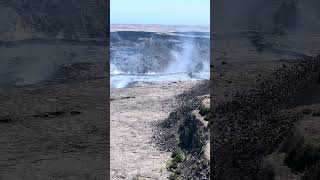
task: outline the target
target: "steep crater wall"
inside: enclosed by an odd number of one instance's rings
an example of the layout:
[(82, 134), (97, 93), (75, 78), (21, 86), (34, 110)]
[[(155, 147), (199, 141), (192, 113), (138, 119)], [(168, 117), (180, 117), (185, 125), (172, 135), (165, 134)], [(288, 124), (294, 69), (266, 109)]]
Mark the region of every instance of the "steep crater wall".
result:
[(140, 32), (121, 31), (117, 32), (112, 32), (110, 37), (111, 43), (111, 72), (118, 71), (135, 74), (141, 74), (151, 72), (168, 72), (166, 73), (174, 72), (185, 71), (195, 72), (203, 70), (206, 68), (209, 72), (209, 58), (210, 39), (206, 37), (207, 33), (200, 33), (195, 32), (187, 35), (146, 32)]
[(0, 13), (1, 15), (0, 22), (4, 22), (5, 26), (0, 29), (1, 34), (0, 40), (9, 40), (31, 38), (37, 37), (74, 39), (85, 38), (106, 38), (109, 26), (108, 9), (108, 5), (107, 1), (89, 0), (14, 0), (10, 1), (4, 1), (0, 2)]

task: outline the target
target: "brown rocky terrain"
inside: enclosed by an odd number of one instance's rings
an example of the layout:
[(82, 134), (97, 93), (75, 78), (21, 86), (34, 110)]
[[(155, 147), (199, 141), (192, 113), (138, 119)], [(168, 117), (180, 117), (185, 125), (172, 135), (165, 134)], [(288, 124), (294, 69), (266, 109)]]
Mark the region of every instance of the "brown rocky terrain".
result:
[(260, 179), (319, 179), (318, 147), (316, 139), (319, 133), (317, 129), (317, 100), (319, 96), (317, 84), (319, 80), (319, 50), (319, 23), (312, 23), (320, 17), (317, 9), (319, 1), (276, 0), (275, 1), (249, 0), (238, 2), (233, 0), (217, 1), (213, 7), (214, 27), (212, 48), (213, 56), (211, 78), (212, 82), (211, 95), (212, 116), (210, 120), (211, 149), (211, 179)]
[(217, 76), (212, 78), (212, 83), (215, 85), (211, 94), (212, 98), (212, 119), (210, 119), (211, 145), (211, 179), (245, 179), (272, 179), (274, 174), (267, 171), (261, 166), (263, 159), (266, 155), (275, 151), (285, 139), (293, 126), (293, 123), (299, 120), (299, 116), (295, 112), (289, 111), (292, 107), (296, 107), (297, 103), (304, 97), (304, 92), (307, 92), (314, 87), (314, 82), (317, 82), (319, 71), (319, 58), (315, 58), (309, 57), (304, 60), (282, 61), (273, 62), (239, 63), (228, 63), (219, 66), (213, 74)]
[(319, 162), (319, 140), (320, 136), (319, 125), (319, 107), (319, 96), (320, 98), (319, 89), (319, 82), (317, 81), (310, 90), (306, 91), (300, 98), (296, 106), (289, 111), (292, 113), (298, 114), (300, 118), (293, 126), (288, 135), (276, 150), (276, 151), (271, 154), (266, 156), (263, 161), (263, 166), (274, 174), (274, 179), (295, 180), (299, 179), (310, 180), (319, 179), (319, 169), (317, 169)]

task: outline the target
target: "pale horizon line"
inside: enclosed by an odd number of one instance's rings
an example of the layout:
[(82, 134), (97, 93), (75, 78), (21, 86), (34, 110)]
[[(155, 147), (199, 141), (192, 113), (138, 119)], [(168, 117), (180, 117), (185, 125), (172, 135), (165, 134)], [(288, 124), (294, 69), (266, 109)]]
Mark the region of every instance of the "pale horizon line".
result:
[(210, 25), (172, 25), (152, 24), (124, 24), (118, 23), (120, 24), (110, 24), (110, 32), (121, 31), (139, 31), (158, 32), (184, 32), (188, 31), (188, 32), (192, 31), (201, 32), (210, 32)]

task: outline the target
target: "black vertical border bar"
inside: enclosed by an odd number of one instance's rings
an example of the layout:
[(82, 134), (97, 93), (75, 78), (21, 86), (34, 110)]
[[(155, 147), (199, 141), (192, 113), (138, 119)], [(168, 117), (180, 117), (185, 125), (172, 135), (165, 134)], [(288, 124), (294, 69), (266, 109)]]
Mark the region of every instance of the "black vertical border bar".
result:
[(107, 175), (106, 179), (111, 179), (110, 174), (110, 118), (111, 120), (110, 113), (110, 0), (104, 0), (105, 5), (106, 3), (105, 15), (104, 17), (106, 18), (104, 22), (105, 23), (105, 27), (104, 31), (105, 37), (106, 44), (107, 42), (105, 53), (106, 51), (106, 73), (106, 108), (107, 106), (106, 113), (106, 127), (107, 125), (106, 132), (106, 138), (107, 142), (106, 151), (107, 171)]
[[(211, 108), (210, 106), (210, 111), (212, 111), (213, 97), (213, 95), (212, 95), (214, 87), (212, 79), (213, 79), (214, 63), (214, 57), (213, 53), (214, 43), (213, 37), (214, 33), (214, 28), (213, 30), (214, 24), (214, 2), (216, 0), (210, 0), (210, 78), (209, 83), (210, 91), (210, 102)], [(212, 175), (213, 169), (212, 163), (211, 163), (213, 158), (212, 153), (212, 139), (213, 139), (211, 131), (212, 127), (211, 128), (212, 123), (210, 118), (209, 123), (209, 128), (210, 146), (210, 179), (213, 179)]]

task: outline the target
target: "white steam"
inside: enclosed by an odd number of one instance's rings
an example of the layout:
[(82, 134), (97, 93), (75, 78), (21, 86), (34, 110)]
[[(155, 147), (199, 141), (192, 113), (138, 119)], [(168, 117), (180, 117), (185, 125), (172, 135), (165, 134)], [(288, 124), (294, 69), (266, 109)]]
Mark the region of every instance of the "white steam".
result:
[(194, 74), (204, 73), (208, 73), (210, 70), (209, 56), (204, 57), (200, 52), (199, 48), (198, 48), (193, 39), (186, 41), (184, 41), (181, 52), (178, 52), (173, 50), (171, 51), (172, 59), (168, 67), (165, 71), (165, 73), (187, 73), (192, 76)]
[[(140, 47), (144, 45), (145, 41), (132, 44), (130, 43), (127, 44), (123, 43), (118, 46), (114, 46), (111, 55), (110, 73), (111, 77), (111, 84), (113, 88), (122, 88), (127, 87), (131, 84), (135, 84), (137, 82), (163, 82), (178, 81), (198, 79), (209, 79), (210, 67), (210, 58), (209, 51), (210, 47), (208, 47), (210, 39), (207, 37), (201, 37), (207, 39), (202, 39), (196, 36), (185, 36), (175, 42), (178, 43), (173, 46), (167, 45), (166, 41), (162, 41), (148, 44), (148, 48), (136, 48), (136, 46)], [(145, 71), (140, 71), (140, 69), (145, 67), (147, 67)], [(154, 68), (156, 67), (162, 67), (160, 68)]]

